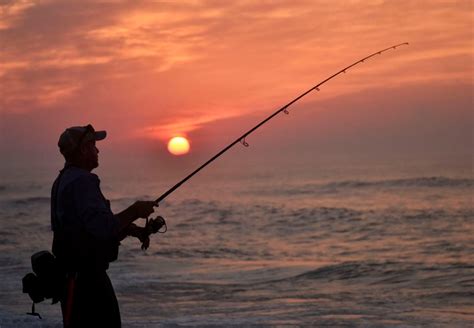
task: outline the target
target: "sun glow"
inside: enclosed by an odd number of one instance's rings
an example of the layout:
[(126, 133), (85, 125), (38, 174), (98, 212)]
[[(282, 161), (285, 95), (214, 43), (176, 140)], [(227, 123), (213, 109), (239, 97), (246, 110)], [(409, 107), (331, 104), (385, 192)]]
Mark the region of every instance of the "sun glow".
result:
[(169, 152), (174, 155), (183, 155), (189, 152), (190, 148), (190, 145), (188, 140), (184, 137), (174, 137), (169, 140), (167, 147)]

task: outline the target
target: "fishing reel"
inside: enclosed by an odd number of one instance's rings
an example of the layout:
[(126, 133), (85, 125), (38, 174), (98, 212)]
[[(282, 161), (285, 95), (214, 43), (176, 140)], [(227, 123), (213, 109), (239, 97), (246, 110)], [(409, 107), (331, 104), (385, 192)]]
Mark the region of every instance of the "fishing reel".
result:
[[(146, 250), (149, 246), (150, 242), (150, 235), (157, 233), (166, 233), (167, 229), (166, 223), (163, 217), (159, 216), (153, 219), (146, 218), (146, 223), (144, 227), (140, 227), (131, 222), (127, 230), (127, 236), (132, 236), (138, 238), (142, 244), (141, 247), (142, 250)], [(165, 228), (162, 230), (163, 226)]]
[[(159, 233), (164, 233), (167, 231), (167, 227), (165, 219), (161, 216), (157, 216), (157, 217), (153, 219), (154, 218), (150, 219), (146, 218), (146, 223), (141, 238), (139, 238), (142, 243), (141, 248), (142, 250), (146, 250), (149, 246), (150, 240), (149, 236), (152, 234)], [(163, 228), (164, 226), (164, 230), (160, 230)]]

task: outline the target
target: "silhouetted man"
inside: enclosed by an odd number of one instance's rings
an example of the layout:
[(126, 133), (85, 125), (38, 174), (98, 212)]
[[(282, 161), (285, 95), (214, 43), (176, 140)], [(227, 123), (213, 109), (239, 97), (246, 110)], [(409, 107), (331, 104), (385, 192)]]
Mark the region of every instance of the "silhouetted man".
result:
[(54, 233), (52, 249), (60, 264), (66, 273), (66, 283), (64, 296), (61, 301), (64, 327), (121, 327), (121, 322), (118, 304), (111, 282), (106, 272), (111, 261), (117, 260), (119, 241), (129, 235), (140, 235), (140, 228), (131, 223), (139, 218), (147, 218), (154, 210), (155, 202), (147, 201), (138, 201), (120, 213), (114, 215), (111, 211), (109, 202), (103, 195), (100, 189), (100, 181), (97, 175), (90, 172), (98, 166), (98, 152), (96, 141), (106, 138), (106, 131), (95, 131), (92, 125), (82, 127), (70, 127), (61, 134), (58, 144), (61, 153), (65, 158), (66, 164), (53, 184), (51, 202), (51, 215), (52, 229)]

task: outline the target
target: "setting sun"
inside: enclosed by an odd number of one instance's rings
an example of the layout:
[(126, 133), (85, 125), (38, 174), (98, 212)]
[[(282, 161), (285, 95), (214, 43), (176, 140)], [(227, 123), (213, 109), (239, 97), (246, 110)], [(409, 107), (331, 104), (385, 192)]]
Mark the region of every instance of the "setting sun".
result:
[(169, 140), (167, 147), (169, 152), (174, 155), (183, 155), (189, 152), (190, 148), (189, 141), (184, 137), (173, 137), (173, 138)]

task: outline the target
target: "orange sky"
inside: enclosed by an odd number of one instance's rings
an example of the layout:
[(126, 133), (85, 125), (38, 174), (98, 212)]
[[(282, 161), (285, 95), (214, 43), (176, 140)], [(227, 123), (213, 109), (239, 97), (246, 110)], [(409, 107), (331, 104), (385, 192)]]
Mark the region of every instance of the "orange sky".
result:
[[(108, 144), (114, 147), (135, 142), (158, 143), (157, 149), (165, 149), (165, 141), (175, 134), (190, 135), (194, 152), (211, 151), (225, 144), (288, 101), (341, 68), (370, 53), (397, 43), (410, 42), (410, 46), (386, 54), (362, 65), (325, 85), (320, 93), (310, 95), (293, 110), (290, 122), (265, 129), (269, 138), (287, 138), (286, 126), (302, 136), (287, 140), (298, 145), (316, 138), (330, 148), (345, 142), (354, 145), (365, 143), (367, 148), (376, 147), (372, 139), (380, 135), (379, 147), (386, 148), (397, 139), (400, 150), (423, 137), (430, 143), (429, 148), (451, 150), (454, 144), (464, 152), (472, 148), (473, 26), (473, 1), (177, 1), (159, 2), (145, 1), (115, 2), (57, 1), (25, 1), (5, 1), (0, 6), (0, 112), (0, 153), (25, 153), (30, 147), (55, 151), (58, 136), (66, 126), (91, 124), (109, 132)], [(316, 130), (308, 121), (320, 122)], [(424, 149), (422, 142), (417, 149)]]

